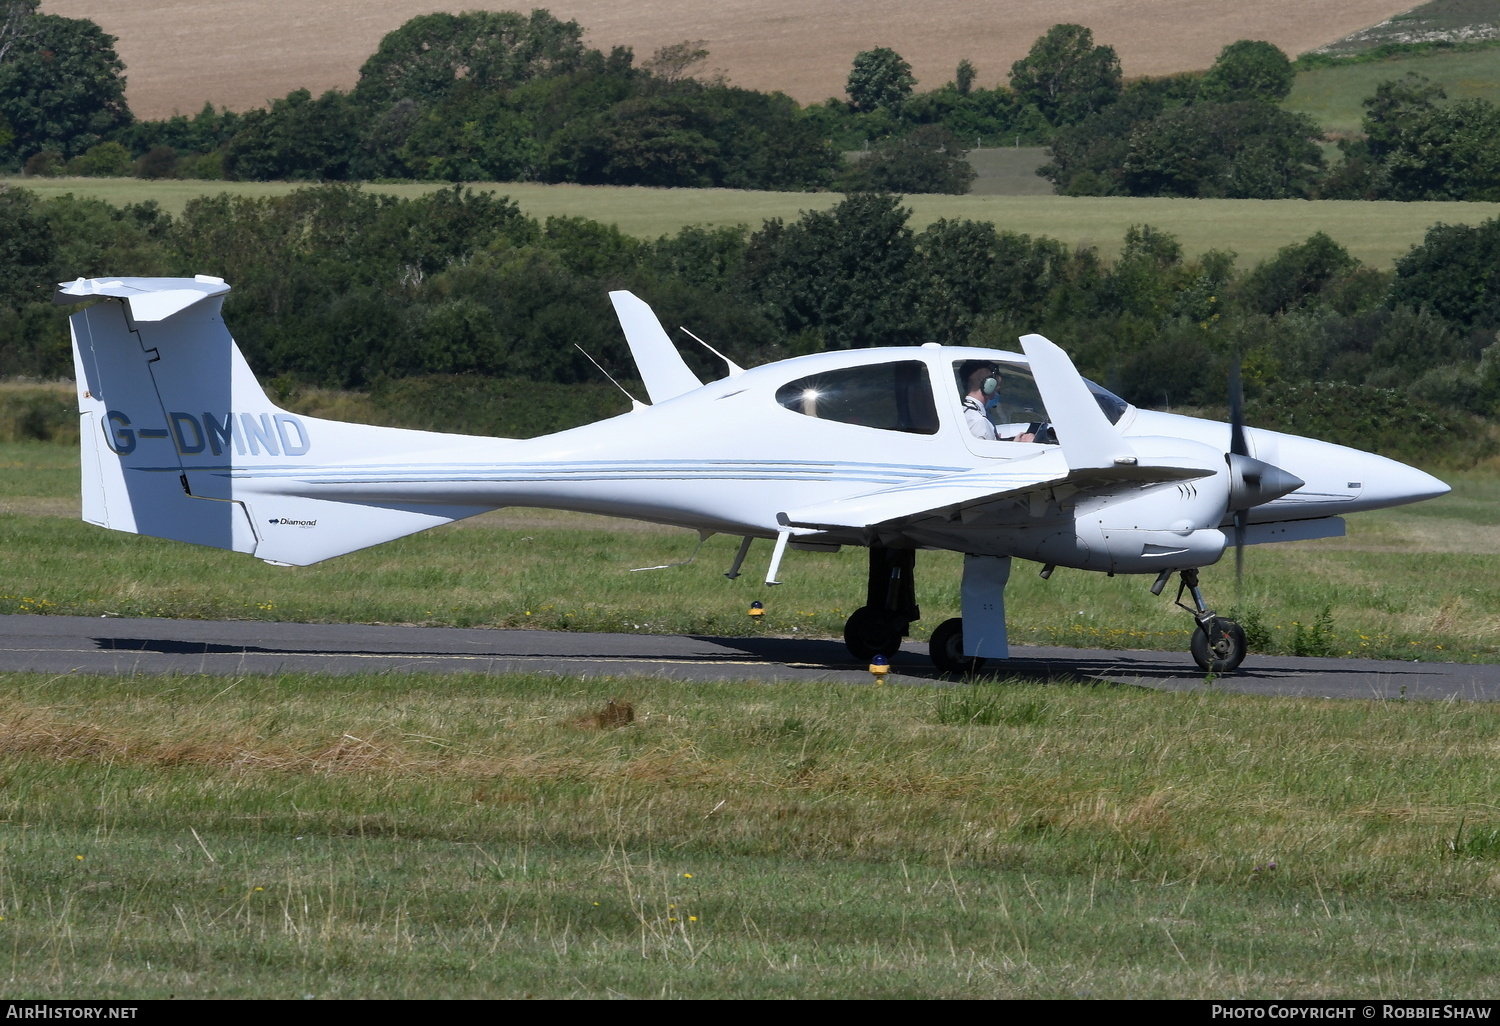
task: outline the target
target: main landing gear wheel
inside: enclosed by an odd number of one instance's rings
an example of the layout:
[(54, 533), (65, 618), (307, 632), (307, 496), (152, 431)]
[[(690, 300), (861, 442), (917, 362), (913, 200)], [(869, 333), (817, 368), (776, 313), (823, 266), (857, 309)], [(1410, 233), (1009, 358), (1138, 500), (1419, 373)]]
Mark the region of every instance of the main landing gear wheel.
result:
[(978, 672), (984, 664), (984, 659), (977, 657), (968, 657), (963, 654), (962, 618), (950, 618), (937, 627), (931, 635), (929, 646), (929, 654), (936, 668), (942, 672), (956, 674), (970, 674)]
[(1231, 672), (1239, 666), (1245, 657), (1247, 648), (1244, 631), (1236, 621), (1214, 616), (1200, 623), (1193, 633), (1190, 645), (1191, 652), (1196, 662), (1204, 671), (1217, 674)]
[(856, 610), (846, 621), (844, 637), (847, 648), (857, 660), (864, 662), (876, 655), (891, 657), (899, 651), (908, 626), (907, 622), (894, 612), (867, 606)]

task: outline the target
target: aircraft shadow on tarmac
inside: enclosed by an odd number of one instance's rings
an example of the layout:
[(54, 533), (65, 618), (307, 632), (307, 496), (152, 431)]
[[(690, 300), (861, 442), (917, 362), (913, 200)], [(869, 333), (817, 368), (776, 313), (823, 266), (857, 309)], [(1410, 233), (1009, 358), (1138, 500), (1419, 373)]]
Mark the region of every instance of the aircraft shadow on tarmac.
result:
[[(712, 664), (738, 658), (749, 662), (846, 672), (866, 669), (866, 664), (853, 661), (842, 641), (767, 637), (663, 636), (660, 651), (608, 651), (599, 646), (564, 652), (552, 645), (535, 646), (519, 643), (519, 635), (495, 630), (492, 645), (448, 651), (371, 646), (352, 648), (309, 646), (236, 644), (165, 638), (93, 637), (98, 649), (184, 656), (388, 656), (393, 659), (430, 660), (484, 657), (500, 660), (545, 660), (562, 663), (570, 659), (632, 663)], [(991, 662), (980, 671), (979, 678), (1091, 684), (1204, 680), (1205, 674), (1195, 666), (1143, 652), (1122, 652), (1117, 656), (1082, 651), (1031, 657), (1021, 653), (1002, 664)], [(922, 654), (902, 650), (891, 660), (892, 670), (901, 676), (954, 682), (965, 678), (937, 671)], [(1239, 678), (1270, 680), (1305, 675), (1306, 667), (1263, 656), (1234, 675)], [(1369, 667), (1333, 665), (1333, 660), (1319, 660), (1319, 675), (1356, 677), (1369, 674)], [(671, 651), (674, 640), (695, 643), (692, 651)], [(1382, 674), (1419, 672), (1384, 665)], [(534, 642), (536, 632), (524, 632)]]

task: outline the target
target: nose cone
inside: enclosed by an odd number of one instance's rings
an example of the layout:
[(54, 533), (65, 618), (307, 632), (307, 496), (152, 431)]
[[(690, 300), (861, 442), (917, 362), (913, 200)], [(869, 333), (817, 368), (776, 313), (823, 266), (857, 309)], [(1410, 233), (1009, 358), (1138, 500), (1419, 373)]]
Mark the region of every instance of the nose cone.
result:
[(1411, 503), (1441, 496), (1452, 490), (1444, 482), (1423, 471), (1387, 458), (1363, 453), (1359, 470), (1363, 476), (1362, 485), (1358, 500), (1362, 507), (1372, 509)]
[(1379, 455), (1319, 440), (1251, 429), (1257, 455), (1287, 473), (1303, 480), (1302, 486), (1269, 503), (1249, 509), (1251, 521), (1272, 520), (1289, 516), (1295, 519), (1339, 515), (1406, 504), (1438, 497), (1451, 491), (1446, 484), (1426, 472)]

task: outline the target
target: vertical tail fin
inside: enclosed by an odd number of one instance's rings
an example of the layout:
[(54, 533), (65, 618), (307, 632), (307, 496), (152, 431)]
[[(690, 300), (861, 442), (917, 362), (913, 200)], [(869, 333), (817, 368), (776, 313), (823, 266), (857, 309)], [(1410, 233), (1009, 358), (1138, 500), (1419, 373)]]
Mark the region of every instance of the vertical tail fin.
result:
[[(221, 306), (229, 287), (220, 279), (201, 276), (194, 279), (82, 279), (60, 287), (56, 299), (61, 303), (103, 299), (71, 315), (81, 421), (83, 519), (107, 528), (250, 553), (269, 561), (303, 565), (462, 518), (489, 508), (382, 486), (381, 470), (397, 459), (409, 474), (426, 453), (491, 449), (498, 441), (302, 418), (275, 406), (263, 392), (222, 320)], [(358, 495), (329, 486), (328, 473), (354, 467), (367, 471)]]
[(219, 311), (229, 287), (221, 280), (202, 276), (191, 280), (155, 279), (79, 280), (58, 289), (58, 303), (103, 296), (108, 300), (86, 307), (70, 317), (80, 407), (84, 520), (109, 528), (253, 553), (257, 538), (247, 509), (228, 494), (227, 482), (214, 486), (195, 464), (191, 480), (183, 457), (224, 449), (219, 413), (270, 406), (225, 329)]

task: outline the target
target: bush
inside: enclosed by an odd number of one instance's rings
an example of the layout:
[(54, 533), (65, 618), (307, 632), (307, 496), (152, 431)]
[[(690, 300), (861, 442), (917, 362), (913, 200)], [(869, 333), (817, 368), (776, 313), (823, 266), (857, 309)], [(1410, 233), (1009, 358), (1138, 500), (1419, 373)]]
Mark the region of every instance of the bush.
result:
[(967, 151), (952, 132), (940, 125), (923, 125), (903, 137), (884, 141), (854, 163), (837, 185), (840, 190), (846, 192), (934, 193), (959, 195), (967, 193), (977, 174), (965, 159)]
[(118, 142), (108, 141), (92, 146), (82, 154), (67, 162), (65, 172), (70, 175), (97, 177), (125, 177), (130, 175), (132, 170), (132, 159), (129, 150)]
[(386, 424), (410, 428), (514, 438), (529, 438), (591, 423), (627, 412), (631, 402), (611, 385), (594, 383), (562, 385), (525, 379), (491, 379), (471, 376), (437, 375), (386, 381), (376, 385), (370, 394)]
[(1496, 445), (1485, 433), (1475, 431), (1470, 419), (1392, 390), (1338, 382), (1322, 382), (1268, 388), (1262, 396), (1246, 401), (1246, 421), (1261, 427), (1311, 437), (1382, 454), (1405, 462), (1432, 463), (1471, 463), (1494, 451)]
[(71, 387), (67, 385), (0, 386), (0, 441), (56, 441), (60, 443), (77, 443), (79, 434), (79, 408)]

